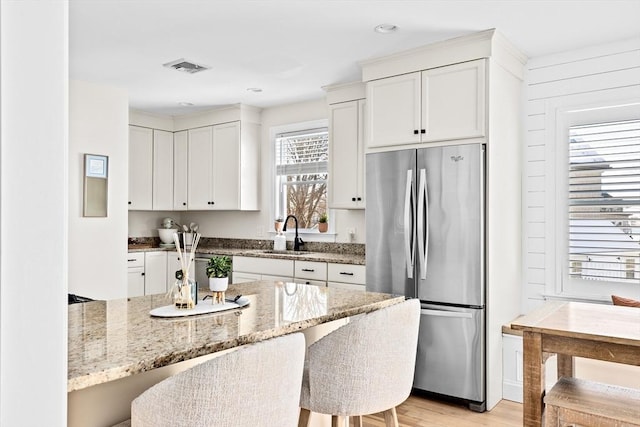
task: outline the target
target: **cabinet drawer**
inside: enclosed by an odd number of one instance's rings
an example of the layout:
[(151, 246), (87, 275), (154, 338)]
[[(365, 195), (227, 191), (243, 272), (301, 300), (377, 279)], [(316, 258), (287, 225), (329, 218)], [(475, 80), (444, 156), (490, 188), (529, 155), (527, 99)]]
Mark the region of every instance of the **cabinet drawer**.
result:
[(295, 261), (295, 279), (307, 279), (325, 281), (327, 280), (327, 267), (325, 262), (299, 261)]
[(328, 263), (328, 281), (333, 282), (351, 283), (365, 285), (366, 281), (366, 267), (362, 265), (344, 264)]
[(251, 257), (235, 256), (233, 258), (233, 271), (249, 273), (264, 274), (277, 276), (292, 277), (294, 276), (294, 260), (275, 259)]
[(144, 267), (144, 263), (145, 253), (143, 252), (129, 252), (127, 258), (127, 267)]

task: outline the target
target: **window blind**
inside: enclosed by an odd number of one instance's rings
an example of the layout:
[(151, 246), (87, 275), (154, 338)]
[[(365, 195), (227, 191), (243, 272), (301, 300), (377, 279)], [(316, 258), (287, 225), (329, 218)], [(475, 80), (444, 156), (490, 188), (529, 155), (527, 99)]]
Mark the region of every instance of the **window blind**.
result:
[(276, 171), (277, 175), (291, 175), (320, 174), (327, 173), (328, 167), (328, 128), (319, 128), (299, 132), (281, 133), (276, 135)]
[(571, 277), (594, 280), (636, 283), (640, 285), (640, 120), (622, 121), (569, 127), (569, 174), (568, 178), (569, 260), (569, 273)]

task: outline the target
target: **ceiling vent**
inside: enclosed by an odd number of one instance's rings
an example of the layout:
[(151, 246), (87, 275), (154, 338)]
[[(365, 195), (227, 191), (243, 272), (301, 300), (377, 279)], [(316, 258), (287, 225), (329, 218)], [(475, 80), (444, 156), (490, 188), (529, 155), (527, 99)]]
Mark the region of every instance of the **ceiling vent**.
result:
[(209, 69), (209, 66), (201, 65), (195, 63), (182, 58), (177, 60), (168, 63), (162, 65), (165, 67), (170, 68), (176, 69), (175, 70), (192, 74)]

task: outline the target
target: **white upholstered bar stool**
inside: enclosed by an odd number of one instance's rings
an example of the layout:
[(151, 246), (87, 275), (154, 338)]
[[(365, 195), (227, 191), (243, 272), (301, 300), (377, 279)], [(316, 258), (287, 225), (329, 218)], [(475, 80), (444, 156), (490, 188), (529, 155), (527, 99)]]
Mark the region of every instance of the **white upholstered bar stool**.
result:
[(298, 421), (300, 388), (306, 347), (304, 337), (300, 332), (246, 346), (202, 363), (166, 379), (145, 391), (132, 402), (131, 427), (223, 427), (296, 426)]
[(418, 299), (412, 299), (354, 318), (347, 324), (327, 335), (311, 345), (307, 350), (300, 403), (301, 409), (299, 427), (307, 426), (311, 412), (332, 415), (332, 427), (348, 421), (348, 416), (354, 416), (359, 424), (362, 415), (384, 412), (386, 426), (398, 426), (395, 407), (408, 398), (413, 384), (420, 316), (420, 304)]

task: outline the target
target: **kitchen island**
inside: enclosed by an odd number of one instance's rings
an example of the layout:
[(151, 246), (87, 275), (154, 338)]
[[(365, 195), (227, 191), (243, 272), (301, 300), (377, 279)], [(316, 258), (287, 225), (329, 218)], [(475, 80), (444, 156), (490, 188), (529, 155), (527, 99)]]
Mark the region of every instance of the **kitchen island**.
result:
[[(171, 300), (164, 295), (156, 295), (108, 301), (99, 301), (69, 306), (68, 411), (69, 426), (110, 426), (128, 417), (130, 401), (153, 384), (171, 375), (235, 347), (302, 330), (310, 342), (335, 327), (336, 323), (353, 316), (372, 311), (400, 302), (404, 297), (378, 293), (362, 292), (281, 282), (261, 281), (228, 286), (227, 296), (232, 297), (241, 292), (250, 302), (249, 306), (218, 313), (174, 318), (156, 318), (149, 315), (150, 310), (170, 304)], [(239, 380), (250, 382), (239, 373)], [(198, 304), (211, 304), (208, 300)]]

